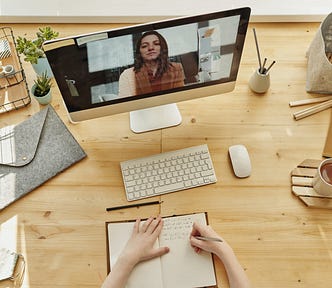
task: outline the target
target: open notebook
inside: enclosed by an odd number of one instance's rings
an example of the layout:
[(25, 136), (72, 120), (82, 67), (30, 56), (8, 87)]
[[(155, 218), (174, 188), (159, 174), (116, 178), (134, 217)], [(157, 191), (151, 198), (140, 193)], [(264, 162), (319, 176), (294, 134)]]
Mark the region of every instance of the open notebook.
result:
[[(140, 263), (135, 267), (127, 283), (127, 288), (185, 288), (213, 286), (216, 285), (216, 280), (213, 259), (211, 254), (204, 252), (197, 254), (191, 246), (189, 242), (189, 236), (192, 229), (192, 225), (194, 221), (206, 224), (207, 218), (205, 213), (194, 214), (168, 217), (164, 218), (164, 227), (155, 245), (160, 246), (169, 246), (170, 252), (164, 256)], [(109, 270), (111, 270), (132, 232), (134, 221), (128, 222), (114, 222), (106, 224), (108, 240), (107, 240), (109, 255)]]

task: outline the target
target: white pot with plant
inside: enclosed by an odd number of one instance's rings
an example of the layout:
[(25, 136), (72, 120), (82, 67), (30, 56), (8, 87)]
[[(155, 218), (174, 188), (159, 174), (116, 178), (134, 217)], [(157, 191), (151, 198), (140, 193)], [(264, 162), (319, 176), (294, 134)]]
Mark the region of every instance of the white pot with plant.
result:
[(37, 38), (33, 40), (28, 40), (27, 38), (18, 36), (17, 39), (17, 48), (18, 53), (25, 55), (24, 61), (31, 63), (37, 75), (41, 75), (45, 70), (49, 77), (53, 77), (53, 73), (42, 48), (42, 44), (47, 40), (55, 39), (60, 34), (54, 31), (51, 27), (45, 27), (43, 28), (39, 28), (39, 30), (36, 34)]
[(31, 93), (40, 104), (45, 105), (49, 104), (50, 103), (52, 98), (51, 89), (52, 85), (51, 81), (52, 79), (48, 76), (46, 72), (44, 72), (40, 75), (37, 75), (37, 77), (34, 81), (34, 83), (31, 89)]

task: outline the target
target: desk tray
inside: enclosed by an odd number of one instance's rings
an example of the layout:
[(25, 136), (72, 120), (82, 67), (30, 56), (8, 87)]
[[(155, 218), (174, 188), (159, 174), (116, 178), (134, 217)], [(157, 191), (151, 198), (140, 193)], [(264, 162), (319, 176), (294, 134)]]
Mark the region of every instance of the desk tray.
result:
[[(25, 74), (19, 57), (17, 53), (15, 39), (11, 27), (0, 27), (0, 62), (1, 60), (0, 69), (0, 114), (6, 112), (18, 109), (26, 106), (30, 104), (31, 100)], [(7, 65), (11, 65), (15, 68), (12, 73), (1, 73), (2, 67), (5, 67)]]

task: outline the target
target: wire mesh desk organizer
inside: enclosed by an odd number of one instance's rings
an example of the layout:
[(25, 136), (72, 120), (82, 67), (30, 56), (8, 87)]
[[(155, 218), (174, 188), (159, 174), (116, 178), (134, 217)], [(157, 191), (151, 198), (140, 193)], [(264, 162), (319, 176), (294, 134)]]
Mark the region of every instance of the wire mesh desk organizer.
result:
[(31, 100), (25, 74), (19, 57), (16, 50), (16, 44), (12, 29), (9, 27), (1, 27), (0, 30), (0, 114), (6, 112), (19, 109), (19, 108), (24, 107), (30, 104)]

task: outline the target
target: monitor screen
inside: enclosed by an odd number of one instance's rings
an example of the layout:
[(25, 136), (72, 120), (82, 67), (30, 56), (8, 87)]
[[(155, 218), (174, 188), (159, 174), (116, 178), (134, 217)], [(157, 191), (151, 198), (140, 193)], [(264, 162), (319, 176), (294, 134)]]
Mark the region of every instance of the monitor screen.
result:
[[(125, 112), (130, 112), (130, 122), (132, 129), (136, 132), (141, 132), (179, 124), (182, 119), (174, 103), (187, 100), (229, 92), (234, 89), (238, 71), (250, 14), (250, 8), (239, 8), (231, 10), (161, 21), (58, 39), (46, 41), (43, 47), (69, 114), (70, 119), (74, 122)], [(159, 123), (165, 121), (171, 121), (167, 124)]]

